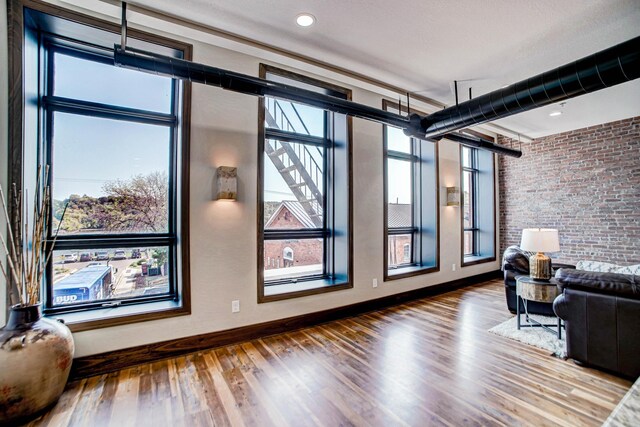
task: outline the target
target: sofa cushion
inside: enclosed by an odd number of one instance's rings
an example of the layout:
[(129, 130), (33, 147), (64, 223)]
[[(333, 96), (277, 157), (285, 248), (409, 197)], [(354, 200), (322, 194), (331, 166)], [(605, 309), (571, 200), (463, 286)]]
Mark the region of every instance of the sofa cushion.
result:
[(555, 277), (558, 282), (561, 289), (569, 288), (583, 291), (622, 297), (638, 300), (640, 300), (640, 276), (605, 272), (593, 272), (575, 269), (560, 268), (556, 273)]
[(579, 270), (595, 272), (602, 272), (623, 274), (632, 275), (640, 275), (640, 264), (633, 265), (629, 266), (622, 266), (610, 263), (595, 261), (578, 261), (575, 269)]
[(529, 273), (529, 257), (534, 253), (523, 251), (517, 246), (509, 246), (505, 251), (503, 255), (503, 260), (502, 265), (504, 270), (506, 264), (511, 265), (511, 269), (527, 274)]

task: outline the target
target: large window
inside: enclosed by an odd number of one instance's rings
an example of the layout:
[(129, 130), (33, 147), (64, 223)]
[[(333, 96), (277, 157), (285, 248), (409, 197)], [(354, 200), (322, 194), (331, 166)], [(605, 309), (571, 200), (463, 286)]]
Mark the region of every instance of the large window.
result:
[[(401, 129), (384, 125), (384, 133), (385, 219), (385, 280), (437, 271), (439, 266), (438, 253), (438, 183), (437, 144), (406, 136)], [(383, 108), (390, 111), (398, 112), (398, 105), (384, 101)]]
[(494, 168), (494, 155), (489, 152), (461, 145), (461, 156), (462, 208), (462, 241), (463, 265), (469, 265), (481, 262), (495, 260), (495, 201)]
[(477, 236), (479, 231), (477, 224), (478, 209), (477, 208), (477, 187), (478, 179), (477, 156), (478, 150), (470, 147), (462, 146), (462, 189), (463, 195), (462, 199), (463, 215), (463, 254), (465, 257), (477, 255), (478, 251), (477, 244), (478, 240)]
[[(101, 312), (105, 308), (123, 307), (127, 313), (138, 316), (147, 312), (173, 311), (182, 313), (188, 310), (186, 291), (186, 228), (182, 227), (186, 205), (181, 202), (187, 188), (187, 179), (182, 170), (188, 151), (188, 145), (182, 128), (187, 110), (183, 108), (184, 84), (173, 79), (113, 66), (113, 43), (118, 40), (118, 34), (25, 9), (25, 93), (27, 108), (39, 109), (36, 115), (25, 112), (24, 187), (28, 188), (36, 164), (48, 164), (52, 213), (47, 245), (51, 254), (43, 295), (45, 313), (59, 315), (73, 313), (71, 322), (115, 316), (122, 318), (125, 312)], [(177, 57), (185, 57), (186, 49), (171, 48), (131, 39), (136, 46)], [(38, 128), (35, 139), (28, 138)], [(30, 95), (38, 103), (29, 103)]]
[[(350, 258), (350, 185), (349, 178), (350, 158), (349, 121), (346, 116), (280, 99), (266, 97), (261, 100), (260, 143), (259, 210), (261, 214), (259, 250), (259, 298), (261, 302), (350, 286), (349, 282)], [(350, 96), (350, 91), (271, 67), (261, 66), (261, 77), (344, 99)]]

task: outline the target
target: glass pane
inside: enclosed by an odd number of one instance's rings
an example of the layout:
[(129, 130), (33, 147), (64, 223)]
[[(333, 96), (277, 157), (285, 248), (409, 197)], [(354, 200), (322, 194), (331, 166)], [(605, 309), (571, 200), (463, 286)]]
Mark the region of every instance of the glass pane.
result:
[(472, 166), (471, 155), (472, 157), (472, 149), (468, 147), (464, 146), (462, 146), (462, 166), (465, 167), (471, 168)]
[(464, 255), (473, 255), (474, 253), (474, 232), (472, 231), (465, 231), (464, 234)]
[(172, 79), (170, 78), (118, 67), (56, 52), (54, 56), (54, 95), (62, 97), (132, 108), (167, 113), (171, 113), (172, 107)]
[(321, 109), (283, 100), (265, 97), (265, 127), (277, 129), (313, 136), (325, 137), (325, 112)]
[(391, 203), (399, 203), (410, 204), (412, 200), (412, 162), (403, 160), (392, 159), (388, 159), (387, 162), (388, 169), (387, 173), (388, 183), (388, 201)]
[(273, 140), (265, 140), (264, 171), (264, 207), (265, 229), (296, 229), (323, 228), (324, 185), (323, 160), (324, 150), (318, 147), (295, 143), (290, 143)]
[(77, 250), (57, 250), (53, 252), (53, 294), (52, 298), (54, 306), (78, 304), (105, 300), (165, 294), (169, 293), (169, 267), (168, 256), (169, 252), (167, 247), (140, 247), (134, 248), (89, 249)]
[(411, 138), (405, 135), (402, 129), (389, 126), (386, 126), (387, 132), (387, 151), (396, 151), (411, 154)]
[(391, 228), (412, 227), (412, 204), (400, 204), (388, 203), (388, 227)]
[(409, 264), (412, 263), (412, 234), (404, 234), (400, 235), (388, 235), (388, 264), (390, 268), (405, 264)]
[(321, 274), (324, 272), (323, 263), (324, 243), (322, 238), (315, 238), (314, 239), (274, 240), (264, 240), (264, 280), (267, 281), (298, 278)]
[(463, 225), (464, 228), (470, 228), (474, 226), (474, 218), (472, 210), (474, 193), (472, 187), (472, 172), (468, 171), (464, 171), (462, 176), (463, 178)]
[(54, 128), (52, 162), (52, 180), (54, 227), (57, 227), (65, 206), (67, 210), (61, 228), (60, 234), (85, 233), (162, 233), (168, 231), (169, 161), (171, 134), (170, 128), (62, 113), (55, 113), (53, 122)]

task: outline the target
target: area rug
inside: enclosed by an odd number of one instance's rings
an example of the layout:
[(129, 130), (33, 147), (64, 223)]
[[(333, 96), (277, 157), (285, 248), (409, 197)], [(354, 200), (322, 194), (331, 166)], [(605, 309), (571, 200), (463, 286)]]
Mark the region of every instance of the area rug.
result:
[[(533, 328), (525, 327), (518, 330), (516, 317), (514, 316), (508, 320), (495, 326), (489, 330), (489, 332), (549, 351), (554, 356), (564, 359), (566, 358), (566, 343), (564, 337), (560, 341), (555, 334), (538, 327)], [(532, 318), (537, 321), (546, 324), (556, 324), (558, 319), (551, 317), (533, 315)], [(525, 323), (524, 315), (521, 315), (521, 323)]]
[(603, 425), (603, 427), (623, 427), (640, 426), (640, 379), (639, 377), (608, 418)]

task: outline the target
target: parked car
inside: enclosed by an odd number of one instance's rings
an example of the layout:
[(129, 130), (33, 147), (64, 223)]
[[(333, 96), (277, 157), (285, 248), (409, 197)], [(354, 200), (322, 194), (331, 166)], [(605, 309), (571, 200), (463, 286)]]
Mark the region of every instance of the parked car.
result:
[(78, 260), (78, 255), (77, 253), (74, 253), (70, 254), (65, 254), (63, 258), (63, 262), (66, 263), (70, 263), (77, 262)]
[(109, 260), (109, 255), (108, 251), (97, 251), (95, 254), (95, 259), (98, 260)]
[(80, 262), (84, 262), (91, 261), (93, 258), (91, 254), (91, 253), (86, 252), (80, 254)]
[(86, 265), (88, 266), (86, 267), (99, 265), (101, 266), (108, 265), (105, 263), (96, 262), (92, 262)]
[(114, 260), (122, 260), (126, 259), (126, 255), (124, 250), (116, 250), (112, 258)]

